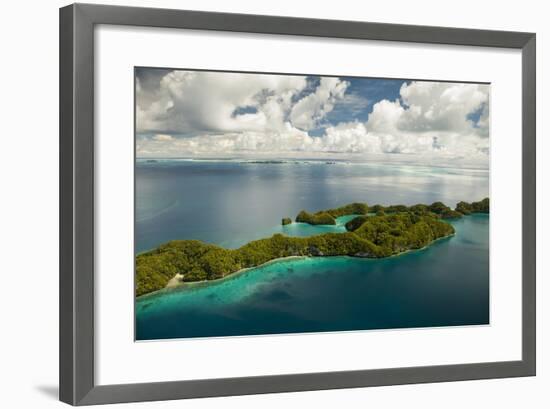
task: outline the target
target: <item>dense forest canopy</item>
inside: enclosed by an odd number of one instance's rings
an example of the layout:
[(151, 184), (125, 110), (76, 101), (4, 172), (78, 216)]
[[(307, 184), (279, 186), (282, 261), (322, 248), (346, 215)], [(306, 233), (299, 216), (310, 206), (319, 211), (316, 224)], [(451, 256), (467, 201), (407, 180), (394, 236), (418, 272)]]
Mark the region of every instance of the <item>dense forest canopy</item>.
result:
[[(310, 213), (303, 211), (297, 216), (296, 221), (314, 224), (335, 224), (335, 217), (353, 214), (359, 215), (346, 224), (346, 233), (327, 233), (309, 237), (292, 237), (276, 234), (271, 237), (251, 242), (237, 249), (228, 249), (196, 240), (177, 240), (166, 243), (151, 251), (136, 256), (136, 295), (138, 296), (162, 289), (176, 274), (180, 274), (185, 282), (219, 279), (245, 268), (255, 267), (274, 259), (292, 256), (348, 256), (378, 258), (391, 256), (409, 250), (425, 247), (433, 241), (454, 234), (454, 227), (440, 219), (461, 217), (476, 212), (489, 213), (489, 199), (471, 203), (459, 202), (454, 211), (439, 201), (429, 205), (418, 204), (411, 206), (397, 205), (387, 206), (377, 205), (370, 207), (363, 203), (355, 203), (342, 207)], [(282, 224), (287, 224), (292, 221), (285, 217)]]
[(319, 211), (315, 213), (308, 213), (307, 211), (303, 210), (297, 215), (295, 220), (296, 222), (307, 223), (313, 225), (336, 225), (336, 218), (346, 215), (363, 215), (368, 213), (369, 209), (368, 205), (365, 203), (353, 203), (341, 207)]

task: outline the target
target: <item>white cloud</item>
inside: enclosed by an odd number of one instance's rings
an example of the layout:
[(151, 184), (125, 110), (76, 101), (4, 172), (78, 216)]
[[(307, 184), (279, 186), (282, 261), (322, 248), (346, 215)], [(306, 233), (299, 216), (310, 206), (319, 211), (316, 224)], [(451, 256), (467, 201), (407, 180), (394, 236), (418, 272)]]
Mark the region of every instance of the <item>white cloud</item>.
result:
[(366, 124), (359, 122), (340, 123), (338, 125), (326, 128), (324, 137), (319, 138), (323, 151), (328, 152), (357, 153), (378, 153), (382, 151), (379, 139), (367, 131)]
[[(306, 86), (306, 78), (301, 76), (282, 76), (230, 73), (173, 71), (161, 78), (158, 89), (152, 91), (144, 90), (142, 85), (137, 91), (137, 132), (163, 132), (191, 136), (204, 131), (211, 132), (270, 131), (284, 129), (284, 111), (288, 110), (292, 97)], [(255, 112), (235, 115), (235, 110), (239, 108), (253, 108)]]
[(156, 134), (152, 139), (155, 141), (162, 141), (166, 142), (167, 141), (171, 141), (174, 139), (171, 135), (163, 134)]
[[(376, 103), (366, 125), (369, 133), (380, 139), (382, 152), (414, 154), (423, 154), (430, 153), (434, 155), (462, 157), (472, 155), (488, 160), (487, 154), (489, 145), (488, 135), (489, 95), (489, 85), (418, 82), (401, 86), (402, 105), (398, 100), (392, 102), (385, 100)], [(482, 109), (481, 117), (476, 125), (468, 115)]]
[(157, 88), (146, 87), (139, 83), (137, 112), (139, 141), (138, 156), (182, 156), (235, 155), (312, 156), (331, 153), (345, 155), (396, 154), (415, 155), (423, 158), (436, 157), (451, 161), (466, 159), (488, 164), (489, 137), (489, 85), (427, 82), (404, 83), (400, 91), (401, 100), (382, 100), (376, 103), (366, 122), (351, 121), (336, 124), (324, 123), (324, 135), (312, 136), (307, 132), (317, 127), (339, 103), (343, 104), (340, 109), (345, 109), (351, 100), (346, 92), (350, 84), (337, 78), (321, 78), (318, 86), (308, 94), (306, 77), (290, 76), (174, 71), (162, 77)]
[(404, 112), (397, 125), (399, 129), (407, 131), (417, 131), (470, 132), (473, 124), (467, 119), (468, 115), (488, 102), (488, 86), (473, 84), (457, 84), (426, 82), (415, 82), (409, 85), (403, 85), (401, 89), (401, 96), (406, 106), (412, 107)]
[(292, 108), (290, 114), (290, 118), (294, 126), (304, 130), (309, 130), (315, 128), (320, 120), (333, 109), (336, 102), (344, 97), (344, 94), (349, 83), (336, 78), (322, 77), (320, 83), (315, 92), (309, 94), (298, 101)]
[(148, 156), (162, 156), (165, 152), (170, 156), (203, 155), (236, 154), (244, 154), (252, 152), (282, 154), (286, 152), (302, 152), (315, 151), (314, 144), (321, 140), (310, 136), (303, 131), (290, 127), (284, 131), (270, 133), (268, 137), (262, 132), (255, 132), (251, 131), (219, 134), (204, 134), (189, 138), (174, 138), (167, 144), (160, 145), (157, 141), (147, 138), (142, 138), (139, 143), (139, 153)]

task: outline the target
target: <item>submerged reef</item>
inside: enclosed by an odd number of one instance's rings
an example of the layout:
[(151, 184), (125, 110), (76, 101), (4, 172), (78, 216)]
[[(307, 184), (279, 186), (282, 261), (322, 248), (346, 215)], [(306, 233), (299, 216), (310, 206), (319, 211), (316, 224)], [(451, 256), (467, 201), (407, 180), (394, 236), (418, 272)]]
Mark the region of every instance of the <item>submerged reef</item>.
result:
[[(136, 256), (136, 297), (162, 289), (175, 277), (179, 277), (181, 282), (189, 282), (219, 279), (244, 269), (256, 267), (272, 260), (294, 256), (343, 256), (377, 258), (387, 257), (411, 250), (423, 248), (437, 239), (453, 235), (455, 231), (452, 225), (442, 220), (461, 217), (473, 213), (489, 213), (489, 198), (471, 203), (459, 202), (454, 210), (439, 201), (428, 205), (419, 204), (411, 206), (397, 205), (387, 206), (377, 205), (370, 207), (365, 203), (355, 203), (332, 209), (323, 210), (313, 213), (301, 211), (295, 219), (300, 223), (335, 225), (337, 217), (348, 215), (358, 215), (345, 224), (346, 232), (340, 233), (327, 233), (306, 237), (291, 237), (280, 234), (276, 234), (271, 237), (253, 241), (237, 249), (229, 249), (195, 240), (176, 240), (163, 244), (155, 249)], [(283, 218), (282, 225), (292, 223), (290, 218)]]

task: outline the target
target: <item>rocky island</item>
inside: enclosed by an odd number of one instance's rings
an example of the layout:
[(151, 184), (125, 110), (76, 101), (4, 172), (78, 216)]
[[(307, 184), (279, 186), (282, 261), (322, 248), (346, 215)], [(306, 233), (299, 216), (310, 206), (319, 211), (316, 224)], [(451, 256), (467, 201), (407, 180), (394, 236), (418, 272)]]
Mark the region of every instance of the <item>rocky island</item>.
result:
[[(453, 235), (455, 231), (452, 225), (442, 220), (462, 217), (472, 213), (489, 213), (489, 198), (477, 202), (459, 202), (454, 210), (439, 201), (429, 205), (419, 204), (411, 206), (399, 205), (385, 206), (379, 205), (369, 206), (365, 203), (354, 203), (337, 208), (324, 210), (313, 213), (302, 211), (296, 216), (296, 222), (314, 224), (336, 224), (336, 217), (348, 215), (358, 215), (345, 224), (346, 231), (342, 233), (327, 233), (306, 237), (292, 237), (277, 233), (271, 237), (250, 242), (237, 249), (229, 249), (195, 240), (177, 240), (166, 243), (155, 249), (136, 256), (136, 297), (162, 289), (176, 278), (180, 283), (220, 279), (244, 269), (256, 267), (276, 259), (297, 256), (319, 257), (324, 256), (343, 256), (377, 258), (382, 258), (425, 247), (437, 239)], [(291, 219), (285, 218), (282, 225), (290, 223)]]
[(367, 203), (353, 203), (348, 205), (337, 208), (324, 210), (311, 214), (304, 210), (301, 211), (296, 217), (295, 222), (306, 223), (314, 225), (336, 225), (336, 218), (345, 215), (363, 215), (368, 213), (369, 209)]

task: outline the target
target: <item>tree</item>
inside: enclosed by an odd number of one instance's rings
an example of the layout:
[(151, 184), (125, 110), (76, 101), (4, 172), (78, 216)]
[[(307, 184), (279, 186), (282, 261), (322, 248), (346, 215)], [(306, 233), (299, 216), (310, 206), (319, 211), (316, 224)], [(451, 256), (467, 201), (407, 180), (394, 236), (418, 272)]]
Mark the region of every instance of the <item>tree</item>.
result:
[(483, 213), (489, 213), (489, 198), (484, 198), (484, 199), (478, 202), (472, 202), (471, 204), (472, 208), (472, 212)]
[(464, 201), (461, 201), (457, 203), (455, 210), (465, 215), (468, 215), (472, 213), (473, 209), (473, 208), (471, 204)]
[(366, 222), (366, 221), (369, 216), (357, 216), (345, 224), (345, 227), (347, 231), (353, 231), (360, 227), (362, 224)]
[(306, 223), (314, 225), (335, 225), (336, 222), (333, 216), (326, 212), (320, 212), (313, 214), (309, 213), (303, 209), (296, 217), (296, 222)]
[[(363, 257), (387, 257), (411, 249), (422, 248), (438, 238), (449, 236), (455, 232), (452, 225), (441, 220), (441, 218), (463, 216), (460, 212), (452, 210), (439, 201), (429, 206), (417, 205), (407, 208), (402, 205), (389, 207), (398, 211), (386, 214), (382, 206), (377, 207), (377, 215), (361, 215), (348, 222), (344, 233), (328, 233), (307, 237), (289, 237), (278, 233), (270, 237), (250, 242), (237, 249), (228, 249), (194, 240), (176, 240), (163, 244), (156, 249), (136, 256), (136, 296), (163, 289), (176, 274), (181, 274), (183, 282), (219, 279), (247, 267), (254, 267), (280, 257), (297, 256), (334, 256), (341, 255)], [(334, 216), (327, 211), (323, 211), (313, 214), (303, 211), (298, 214), (296, 221), (314, 224), (335, 224)], [(337, 215), (340, 211), (367, 211), (366, 204), (352, 204), (337, 209), (345, 209), (332, 212)], [(471, 204), (474, 211), (489, 211), (489, 198)], [(282, 222), (292, 222), (287, 217)]]
[(439, 214), (450, 210), (450, 208), (441, 202), (439, 201), (431, 204), (428, 208), (428, 210), (434, 213)]

